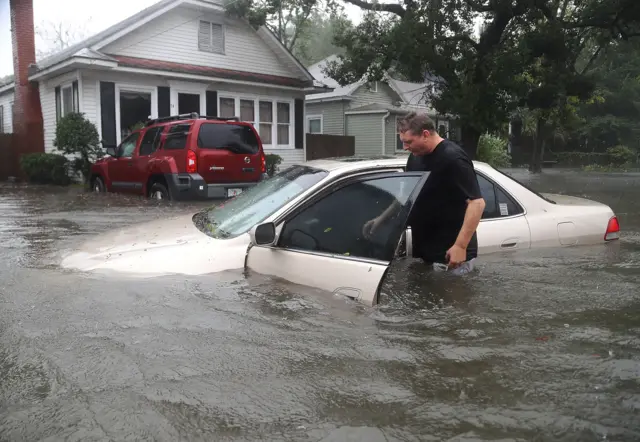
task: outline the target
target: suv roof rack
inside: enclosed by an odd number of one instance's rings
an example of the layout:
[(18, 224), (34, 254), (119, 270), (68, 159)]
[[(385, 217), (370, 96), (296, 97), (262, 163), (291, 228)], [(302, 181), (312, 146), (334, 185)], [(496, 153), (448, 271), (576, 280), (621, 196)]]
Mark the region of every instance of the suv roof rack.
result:
[(145, 127), (158, 123), (190, 119), (204, 119), (208, 120), (231, 121), (240, 121), (240, 118), (236, 116), (232, 117), (225, 117), (211, 116), (205, 115), (201, 116), (196, 112), (182, 114), (156, 118), (154, 119), (150, 119), (145, 122)]
[(193, 113), (188, 113), (163, 117), (156, 118), (154, 119), (150, 119), (145, 122), (145, 126), (149, 126), (158, 123), (164, 122), (181, 120), (190, 119), (196, 119), (199, 117), (197, 112), (191, 112)]

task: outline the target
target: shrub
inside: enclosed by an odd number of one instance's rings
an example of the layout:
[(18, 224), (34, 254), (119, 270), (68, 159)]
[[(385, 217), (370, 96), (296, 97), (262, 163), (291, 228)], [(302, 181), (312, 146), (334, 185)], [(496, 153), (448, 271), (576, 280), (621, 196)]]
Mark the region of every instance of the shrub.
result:
[(505, 139), (486, 133), (480, 137), (476, 156), (478, 161), (482, 161), (487, 163), (496, 168), (505, 167), (511, 167), (511, 156), (507, 150), (507, 142)]
[(606, 153), (609, 158), (610, 163), (615, 166), (631, 165), (637, 161), (637, 153), (629, 147), (622, 145), (618, 145), (607, 149)]
[(265, 154), (266, 166), (267, 175), (272, 176), (277, 172), (279, 164), (283, 161), (282, 157), (276, 154)]
[(103, 157), (103, 152), (99, 145), (99, 137), (95, 125), (88, 120), (80, 113), (70, 113), (60, 119), (57, 124), (54, 145), (58, 150), (67, 155), (72, 155), (76, 157), (71, 164), (74, 171), (82, 173), (85, 183), (89, 180), (91, 166), (97, 159)]
[(65, 156), (51, 153), (34, 153), (23, 155), (20, 159), (20, 165), (22, 170), (26, 175), (29, 182), (39, 184), (68, 185), (71, 181), (69, 177), (69, 161)]

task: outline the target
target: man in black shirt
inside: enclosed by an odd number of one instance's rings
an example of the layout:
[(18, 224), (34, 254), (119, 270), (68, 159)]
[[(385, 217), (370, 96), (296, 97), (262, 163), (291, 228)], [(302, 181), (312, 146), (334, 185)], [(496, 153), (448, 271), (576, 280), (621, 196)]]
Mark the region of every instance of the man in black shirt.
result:
[[(422, 258), (426, 263), (443, 264), (448, 268), (471, 267), (478, 248), (476, 231), (486, 204), (481, 195), (473, 164), (463, 149), (452, 141), (444, 139), (437, 133), (434, 122), (426, 115), (412, 112), (398, 121), (398, 130), (404, 149), (410, 152), (406, 167), (406, 171), (431, 171), (430, 176), (418, 197), (409, 220), (413, 238), (413, 255)], [(379, 216), (364, 225), (364, 235), (369, 235), (395, 211), (393, 205)]]

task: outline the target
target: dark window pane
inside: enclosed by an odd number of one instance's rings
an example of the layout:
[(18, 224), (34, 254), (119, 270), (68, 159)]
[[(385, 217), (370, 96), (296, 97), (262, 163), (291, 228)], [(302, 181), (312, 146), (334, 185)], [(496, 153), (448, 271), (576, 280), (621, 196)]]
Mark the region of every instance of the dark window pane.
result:
[(256, 154), (259, 150), (258, 140), (251, 128), (247, 126), (235, 124), (209, 123), (205, 123), (200, 126), (198, 137), (198, 147), (205, 149), (226, 149), (236, 153)]
[(183, 149), (186, 147), (187, 139), (191, 124), (178, 124), (171, 127), (170, 128), (167, 134), (166, 140), (164, 145), (164, 149), (174, 150)]

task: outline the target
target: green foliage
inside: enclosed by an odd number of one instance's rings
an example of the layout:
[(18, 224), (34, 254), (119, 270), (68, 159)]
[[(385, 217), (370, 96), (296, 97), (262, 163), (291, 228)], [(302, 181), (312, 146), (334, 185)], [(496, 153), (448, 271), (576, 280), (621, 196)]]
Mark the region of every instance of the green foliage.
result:
[(486, 133), (480, 137), (478, 145), (477, 156), (477, 160), (485, 162), (496, 168), (503, 168), (511, 166), (511, 157), (507, 149), (508, 140)]
[(20, 159), (20, 167), (27, 177), (28, 181), (32, 183), (40, 184), (68, 185), (71, 181), (69, 177), (69, 161), (65, 156), (57, 154), (47, 153), (35, 153), (23, 155)]
[(299, 36), (296, 44), (292, 50), (295, 56), (306, 66), (316, 63), (333, 54), (343, 54), (345, 50), (334, 43), (334, 36), (346, 29), (353, 26), (352, 22), (344, 16), (339, 14), (327, 14), (323, 12), (314, 11), (311, 16), (309, 22), (302, 31)]
[(88, 120), (80, 113), (71, 113), (59, 119), (56, 129), (56, 136), (54, 142), (54, 146), (63, 153), (67, 155), (73, 155), (76, 157), (72, 163), (72, 169), (76, 172), (81, 173), (86, 184), (89, 178), (91, 165), (99, 158), (103, 157), (103, 152), (99, 145), (99, 137), (95, 125)]
[(611, 164), (618, 166), (628, 165), (636, 162), (638, 157), (638, 153), (626, 146), (622, 145), (618, 145), (607, 149), (606, 153), (610, 160)]
[(278, 170), (278, 166), (282, 163), (283, 159), (282, 157), (276, 154), (267, 154), (265, 155), (266, 163), (266, 169), (267, 173), (269, 176), (273, 176), (277, 171)]

